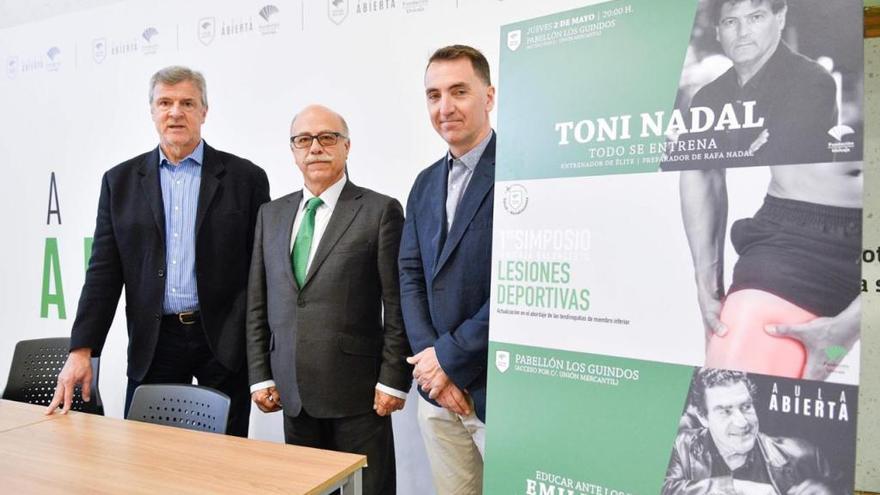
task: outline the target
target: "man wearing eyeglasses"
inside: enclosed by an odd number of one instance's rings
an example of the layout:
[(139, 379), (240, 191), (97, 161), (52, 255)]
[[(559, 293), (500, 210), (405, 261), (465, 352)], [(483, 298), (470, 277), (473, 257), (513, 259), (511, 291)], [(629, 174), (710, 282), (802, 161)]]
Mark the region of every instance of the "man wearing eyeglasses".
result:
[(195, 376), (199, 383), (222, 391), (231, 397), (227, 434), (247, 437), (250, 409), (244, 347), (245, 307), (248, 271), (257, 209), (270, 198), (266, 172), (249, 161), (212, 148), (200, 136), (208, 108), (205, 81), (201, 74), (186, 67), (174, 66), (160, 70), (151, 78), (149, 97), (151, 114), (160, 138), (159, 147), (110, 169), (103, 178), (92, 252), (71, 335), (71, 349), (48, 413), (63, 403), (62, 413), (69, 409), (75, 384), (83, 384), (83, 396), (88, 400), (92, 372), (90, 357), (100, 355), (117, 307), (120, 291), (124, 285), (129, 338), (128, 355), (128, 383), (125, 406), (126, 416), (135, 390), (142, 383), (191, 383)]
[(264, 205), (258, 215), (248, 291), (247, 342), (252, 399), (264, 413), (283, 410), (286, 443), (364, 454), (369, 462), (363, 478), (365, 494), (393, 494), (396, 490), (394, 446), (390, 414), (403, 408), (411, 380), (411, 367), (404, 361), (410, 351), (401, 316), (397, 259), (404, 215), (398, 200), (352, 184), (346, 176), (346, 163), (351, 144), (347, 125), (341, 116), (326, 107), (309, 105), (292, 120), (290, 144), (295, 162), (302, 173), (305, 188)]

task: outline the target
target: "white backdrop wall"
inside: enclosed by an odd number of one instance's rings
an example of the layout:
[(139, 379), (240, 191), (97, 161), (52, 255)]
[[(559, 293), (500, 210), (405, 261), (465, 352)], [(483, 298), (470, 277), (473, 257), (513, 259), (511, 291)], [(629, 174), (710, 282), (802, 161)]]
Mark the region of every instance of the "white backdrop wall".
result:
[[(239, 0), (183, 2), (131, 0), (0, 30), (0, 155), (2, 216), (0, 326), (0, 388), (4, 387), (14, 345), (19, 340), (69, 334), (84, 276), (84, 239), (93, 234), (101, 174), (115, 164), (157, 146), (157, 136), (148, 112), (148, 77), (158, 69), (171, 64), (188, 65), (205, 73), (210, 107), (202, 136), (215, 147), (250, 159), (268, 171), (273, 199), (303, 186), (287, 145), (289, 121), (296, 110), (316, 101), (343, 113), (351, 129), (350, 179), (404, 201), (417, 172), (444, 154), (445, 146), (430, 126), (424, 102), (422, 73), (427, 59), (436, 47), (458, 42), (476, 46), (486, 54), (494, 72), (497, 67), (500, 25), (593, 2), (566, 0)], [(400, 493), (428, 493), (429, 473), (415, 419), (415, 400), (410, 400), (405, 410), (395, 415)], [(126, 330), (120, 308), (103, 352), (100, 387), (108, 416), (121, 417), (125, 390)], [(46, 238), (57, 238), (61, 285), (56, 288), (53, 275), (48, 290), (53, 294), (63, 290), (63, 318), (57, 305), (49, 305), (47, 317), (41, 317)], [(264, 415), (253, 408), (251, 437), (282, 442), (281, 415)], [(50, 176), (55, 174), (60, 212), (47, 222)]]

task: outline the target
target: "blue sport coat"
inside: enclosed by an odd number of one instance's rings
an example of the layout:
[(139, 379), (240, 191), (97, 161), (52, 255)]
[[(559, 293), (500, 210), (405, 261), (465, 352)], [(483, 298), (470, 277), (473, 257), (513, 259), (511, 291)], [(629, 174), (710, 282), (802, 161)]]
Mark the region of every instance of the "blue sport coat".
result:
[[(493, 199), (496, 138), (494, 134), (476, 167), (455, 214), (450, 231), (446, 233), (446, 211), (445, 206), (448, 170), (446, 156), (419, 174), (409, 195), (399, 257), (401, 301), (405, 327), (413, 352), (417, 353), (433, 345), (439, 362), (445, 372), (458, 387), (468, 392), (473, 399), (477, 416), (485, 422), (486, 396), (486, 376), (491, 268)], [(426, 400), (428, 395), (418, 390)]]

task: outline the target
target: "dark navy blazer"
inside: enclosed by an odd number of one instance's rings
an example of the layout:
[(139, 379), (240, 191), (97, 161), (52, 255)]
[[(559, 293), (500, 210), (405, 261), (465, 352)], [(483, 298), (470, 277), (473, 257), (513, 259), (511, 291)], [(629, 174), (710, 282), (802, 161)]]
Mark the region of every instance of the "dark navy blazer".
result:
[[(91, 256), (71, 333), (71, 349), (91, 347), (93, 356), (100, 355), (116, 311), (121, 290), (125, 288), (128, 335), (128, 377), (140, 382), (149, 370), (158, 341), (165, 289), (166, 263), (165, 217), (159, 175), (159, 147), (110, 169), (103, 176)], [(214, 149), (205, 142), (195, 229), (195, 267), (202, 322), (212, 351), (222, 365), (232, 371), (240, 369), (245, 357), (245, 309), (247, 284), (257, 211), (261, 205), (269, 200), (269, 184), (265, 172), (248, 160)]]
[[(401, 302), (406, 329), (414, 354), (434, 345), (440, 366), (456, 385), (470, 394), (474, 401), (477, 416), (485, 422), (486, 394), (486, 376), (491, 268), (493, 197), (496, 137), (493, 135), (476, 167), (455, 214), (450, 231), (446, 233), (446, 194), (448, 169), (446, 156), (418, 175), (409, 196), (399, 258)], [(421, 395), (428, 400), (427, 395), (420, 390)]]

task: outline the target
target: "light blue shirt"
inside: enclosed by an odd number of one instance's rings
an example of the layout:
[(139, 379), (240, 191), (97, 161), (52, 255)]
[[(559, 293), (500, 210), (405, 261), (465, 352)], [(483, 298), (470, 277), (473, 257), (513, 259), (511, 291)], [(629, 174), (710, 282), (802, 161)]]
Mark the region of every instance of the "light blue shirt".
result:
[(494, 135), (494, 129), (476, 145), (460, 157), (455, 157), (450, 150), (447, 154), (447, 168), (448, 166), (446, 207), (447, 217), (447, 232), (451, 229), (456, 211), (473, 175), (473, 173), (490, 141)]
[(159, 147), (159, 172), (165, 218), (166, 268), (165, 291), (163, 305), (163, 313), (168, 314), (199, 310), (199, 303), (195, 270), (195, 226), (204, 151), (204, 141), (200, 141), (195, 150), (178, 164), (172, 164)]

